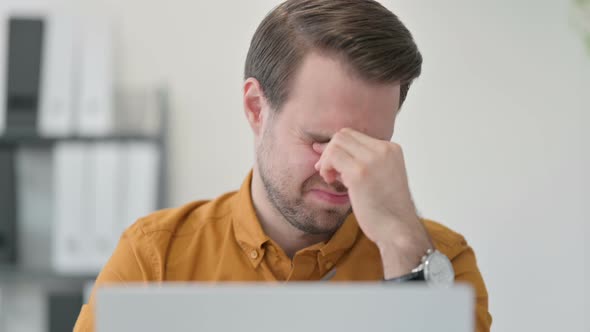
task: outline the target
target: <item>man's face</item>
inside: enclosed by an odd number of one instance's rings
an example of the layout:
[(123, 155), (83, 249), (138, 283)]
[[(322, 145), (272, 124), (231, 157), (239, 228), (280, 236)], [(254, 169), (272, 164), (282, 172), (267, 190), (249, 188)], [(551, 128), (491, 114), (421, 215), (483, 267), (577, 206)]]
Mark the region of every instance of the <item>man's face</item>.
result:
[[(393, 134), (395, 117), (398, 109), (400, 90), (399, 84), (372, 84), (351, 76), (350, 71), (339, 60), (310, 52), (306, 57), (293, 82), (288, 99), (283, 105), (279, 113), (265, 108), (262, 112), (268, 112), (262, 127), (262, 133), (256, 143), (256, 163), (269, 200), (291, 225), (309, 234), (326, 234), (335, 232), (350, 213), (352, 208), (346, 196), (337, 197), (347, 191), (346, 187), (339, 182), (328, 185), (313, 167), (321, 156), (312, 149), (313, 143), (327, 143), (334, 134), (343, 128), (350, 128), (382, 140), (390, 140)], [(325, 192), (337, 195), (326, 196)]]

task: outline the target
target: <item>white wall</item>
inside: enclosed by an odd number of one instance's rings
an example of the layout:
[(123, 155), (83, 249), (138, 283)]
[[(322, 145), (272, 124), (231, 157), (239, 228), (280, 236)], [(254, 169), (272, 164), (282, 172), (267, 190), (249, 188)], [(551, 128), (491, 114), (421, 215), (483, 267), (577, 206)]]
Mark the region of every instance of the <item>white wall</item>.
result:
[(568, 1), (478, 1), (448, 0), (450, 1), (397, 2), (397, 11), (413, 31), (425, 57), (424, 74), (412, 90), (399, 125), (399, 139), (405, 147), (415, 198), (426, 215), (449, 224), (464, 234), (475, 249), (488, 287), (495, 331), (581, 331), (583, 315), (583, 227), (589, 220), (582, 209), (589, 204), (588, 188), (581, 183), (589, 168), (583, 168), (583, 156), (590, 154), (581, 144), (590, 139), (582, 124), (583, 111), (588, 112), (590, 103), (583, 106), (582, 94), (590, 93), (590, 54), (585, 54), (581, 42), (567, 23)]
[(245, 58), (252, 34), (266, 13), (279, 2), (274, 0), (256, 1), (193, 1), (89, 0), (79, 3), (70, 1), (87, 12), (104, 12), (113, 16), (118, 27), (118, 79), (120, 84), (130, 85), (164, 81), (170, 84), (173, 95), (170, 144), (171, 153), (170, 190), (172, 206), (182, 204), (190, 200), (208, 198), (238, 188), (253, 163), (253, 146), (249, 128), (242, 113), (241, 99), (242, 77)]
[[(589, 234), (589, 135), (586, 130), (589, 120), (590, 101), (582, 96), (590, 92), (590, 58), (568, 22), (569, 1), (501, 0), (494, 1), (436, 0), (408, 1), (392, 0), (392, 7), (413, 32), (425, 58), (424, 74), (412, 89), (394, 136), (405, 148), (412, 187), (418, 206), (425, 216), (439, 220), (464, 234), (475, 249), (490, 293), (490, 305), (496, 331), (582, 331), (584, 270), (582, 262), (589, 257), (585, 239)], [(196, 199), (215, 196), (238, 187), (253, 161), (251, 135), (242, 114), (241, 99), (242, 70), (249, 39), (262, 17), (279, 0), (233, 1), (56, 0), (90, 11), (104, 11), (114, 16), (118, 27), (119, 82), (123, 84), (142, 84), (160, 81), (168, 81), (173, 91), (170, 174), (171, 204), (177, 205)]]

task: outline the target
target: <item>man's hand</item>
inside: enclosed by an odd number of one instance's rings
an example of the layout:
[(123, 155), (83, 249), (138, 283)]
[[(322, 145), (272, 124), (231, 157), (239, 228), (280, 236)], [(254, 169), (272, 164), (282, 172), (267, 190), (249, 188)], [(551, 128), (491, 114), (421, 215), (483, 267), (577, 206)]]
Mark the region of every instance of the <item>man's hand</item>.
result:
[(315, 167), (326, 182), (330, 184), (336, 181), (342, 182), (347, 188), (353, 211), (363, 232), (379, 247), (382, 256), (385, 278), (394, 278), (408, 273), (420, 263), (420, 258), (433, 246), (428, 234), (418, 217), (410, 194), (403, 155), (401, 147), (394, 143), (373, 138), (351, 129), (345, 128), (336, 133), (328, 144), (315, 143), (312, 148), (322, 155)]

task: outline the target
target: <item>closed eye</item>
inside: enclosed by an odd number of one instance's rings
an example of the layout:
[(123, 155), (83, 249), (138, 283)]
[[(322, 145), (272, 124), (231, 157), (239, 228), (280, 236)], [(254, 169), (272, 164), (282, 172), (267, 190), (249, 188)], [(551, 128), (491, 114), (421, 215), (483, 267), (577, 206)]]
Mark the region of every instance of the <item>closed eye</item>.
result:
[(305, 134), (312, 142), (322, 144), (329, 143), (331, 139), (331, 136), (327, 136), (327, 135), (305, 132)]

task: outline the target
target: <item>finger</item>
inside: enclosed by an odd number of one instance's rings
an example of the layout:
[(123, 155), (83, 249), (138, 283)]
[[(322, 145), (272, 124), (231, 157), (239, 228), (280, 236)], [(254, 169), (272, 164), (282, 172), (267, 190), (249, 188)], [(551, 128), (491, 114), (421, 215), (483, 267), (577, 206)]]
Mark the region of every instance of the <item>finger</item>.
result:
[(345, 180), (359, 168), (359, 161), (356, 159), (346, 151), (334, 145), (332, 145), (323, 153), (317, 165), (317, 168), (320, 174), (325, 181), (330, 184), (339, 178), (340, 181), (346, 186), (348, 186)]
[(348, 132), (343, 130), (337, 133), (332, 139), (330, 143), (338, 146), (347, 152), (355, 158), (366, 163), (371, 161), (374, 157), (375, 151), (361, 142), (355, 137)]
[(329, 143), (313, 143), (312, 146), (312, 148), (316, 153), (320, 154), (324, 153), (323, 152), (327, 147)]
[[(357, 133), (361, 135), (365, 135), (348, 128), (344, 128), (337, 132), (329, 143), (313, 143), (312, 148), (316, 153), (321, 154), (323, 153), (329, 144), (335, 144), (340, 145), (340, 147), (348, 151), (352, 155), (361, 159), (362, 160), (367, 160), (370, 156), (369, 151), (371, 148), (371, 144), (367, 144), (360, 141), (353, 133)], [(382, 142), (377, 140), (371, 139), (378, 143)]]
[(343, 128), (342, 131), (348, 135), (349, 135), (355, 138), (358, 142), (371, 149), (373, 148), (381, 142), (383, 142), (383, 141), (364, 134), (362, 133), (349, 128)]

